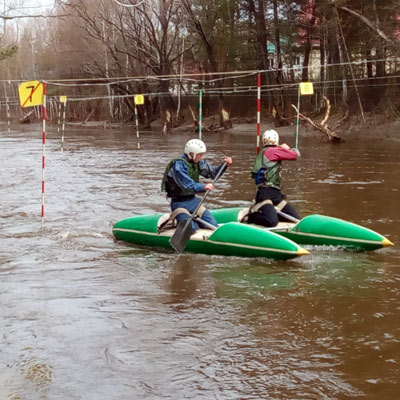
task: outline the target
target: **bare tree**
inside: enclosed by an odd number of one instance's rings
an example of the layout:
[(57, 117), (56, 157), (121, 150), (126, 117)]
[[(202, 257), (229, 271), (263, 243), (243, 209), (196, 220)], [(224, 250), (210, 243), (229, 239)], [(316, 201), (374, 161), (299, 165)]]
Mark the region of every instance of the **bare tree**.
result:
[[(235, 8), (237, 5), (235, 1), (229, 2), (227, 4), (228, 9), (223, 9), (220, 0), (211, 3), (203, 0), (195, 4), (189, 0), (182, 0), (182, 4), (187, 14), (187, 21), (191, 28), (198, 37), (206, 54), (207, 68), (209, 73), (226, 71), (229, 64), (229, 60), (232, 55), (232, 43), (234, 43)], [(219, 78), (215, 84), (220, 90), (218, 94), (218, 109), (220, 126), (226, 129), (232, 127), (232, 123), (230, 117), (230, 113), (225, 106), (222, 90), (223, 84), (221, 80), (222, 76), (218, 74)], [(220, 25), (223, 25), (224, 35), (220, 35)]]
[(93, 60), (92, 66), (87, 65), (87, 72), (92, 74), (105, 77), (122, 75), (128, 73), (132, 76), (156, 76), (161, 78), (150, 80), (143, 78), (130, 85), (123, 83), (112, 86), (119, 93), (134, 93), (145, 92), (154, 90), (158, 92), (157, 100), (164, 120), (167, 112), (172, 112), (174, 106), (170, 91), (170, 77), (173, 64), (179, 57), (181, 53), (178, 46), (181, 20), (179, 16), (180, 9), (178, 0), (162, 0), (156, 3), (150, 2), (142, 2), (136, 7), (129, 8), (121, 6), (113, 1), (103, 0), (101, 8), (89, 1), (77, 1), (73, 0), (64, 5), (65, 9), (70, 11), (78, 19), (78, 23), (87, 36), (101, 44), (103, 56)]

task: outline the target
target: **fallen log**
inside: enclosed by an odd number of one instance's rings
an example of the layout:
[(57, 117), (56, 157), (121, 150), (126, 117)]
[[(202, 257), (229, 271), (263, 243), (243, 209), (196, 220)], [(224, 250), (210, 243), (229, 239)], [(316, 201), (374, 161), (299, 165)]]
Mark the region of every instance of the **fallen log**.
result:
[[(314, 127), (317, 130), (327, 135), (330, 141), (335, 142), (337, 143), (342, 141), (343, 139), (338, 134), (328, 127), (326, 123), (329, 117), (330, 107), (329, 99), (327, 102), (327, 110), (323, 119), (321, 123), (318, 123), (314, 121), (310, 118), (300, 113), (298, 113), (298, 110), (296, 106), (292, 104), (292, 106), (298, 114), (300, 119), (308, 123)], [(325, 100), (327, 100), (326, 97)]]
[(92, 109), (91, 111), (84, 121), (82, 121), (81, 125), (83, 125), (87, 123), (88, 121), (92, 116), (95, 112), (95, 109)]
[(345, 114), (342, 118), (337, 121), (333, 127), (333, 129), (334, 129), (338, 128), (341, 124), (349, 118), (349, 111), (347, 110)]
[(220, 113), (221, 111), (221, 120), (220, 122), (221, 128), (226, 129), (224, 130), (232, 128), (232, 122), (230, 118), (230, 114), (226, 109), (222, 108), (221, 107)]
[[(191, 106), (189, 104), (189, 109), (191, 113), (193, 119), (194, 127), (195, 132), (198, 133), (199, 131), (199, 121), (198, 121), (194, 112)], [(211, 132), (212, 130), (207, 127), (203, 124), (202, 127), (202, 131)]]
[(20, 119), (20, 123), (29, 123), (31, 122), (30, 117), (33, 114), (34, 110), (29, 111), (26, 115), (25, 113)]

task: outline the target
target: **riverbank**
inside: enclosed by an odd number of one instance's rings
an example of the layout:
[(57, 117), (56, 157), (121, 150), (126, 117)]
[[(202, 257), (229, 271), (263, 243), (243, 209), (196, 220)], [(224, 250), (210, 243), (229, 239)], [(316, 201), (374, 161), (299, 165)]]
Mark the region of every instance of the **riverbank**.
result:
[[(341, 137), (344, 141), (355, 140), (371, 140), (400, 141), (400, 118), (393, 121), (387, 122), (384, 116), (379, 114), (365, 114), (366, 121), (364, 124), (359, 116), (349, 118), (336, 128), (335, 127), (341, 117), (340, 115), (333, 115), (329, 120), (328, 126)], [(203, 118), (203, 133), (211, 132), (217, 134), (224, 134), (222, 133), (256, 135), (257, 129), (256, 118), (240, 118), (236, 117), (232, 118), (232, 128), (226, 130), (222, 129), (216, 128), (216, 116)], [(78, 128), (91, 129), (100, 129), (104, 130), (113, 129), (131, 129), (135, 130), (135, 124), (129, 123), (111, 123), (108, 121), (89, 121), (84, 123), (80, 122), (67, 122), (66, 126)], [(273, 120), (269, 119), (263, 119), (260, 124), (260, 134), (267, 129), (274, 129), (278, 131), (282, 139), (292, 138), (296, 131), (296, 125), (292, 124), (287, 126), (275, 127)], [(300, 137), (315, 138), (322, 141), (330, 142), (327, 135), (319, 131), (304, 121), (300, 121), (299, 131)], [(196, 129), (192, 121), (188, 121), (177, 127), (173, 128), (172, 132), (177, 133), (183, 132), (196, 134)], [(150, 129), (139, 126), (140, 132), (151, 131), (155, 132), (159, 131), (165, 134), (161, 120), (152, 121)], [(41, 125), (40, 121), (29, 124), (22, 124), (19, 122), (11, 122), (11, 130), (17, 129), (22, 131), (33, 125)], [(7, 130), (7, 121), (0, 121), (1, 131)], [(55, 125), (48, 121), (48, 128), (52, 129)], [(316, 118), (314, 122), (320, 122), (320, 118)]]
[[(344, 141), (355, 140), (375, 140), (400, 141), (400, 118), (394, 121), (389, 122), (385, 121), (385, 117), (378, 114), (365, 114), (366, 123), (363, 123), (360, 117), (350, 117), (336, 128), (335, 126), (342, 117), (341, 115), (333, 115), (329, 120), (328, 126), (341, 137)], [(232, 118), (233, 127), (227, 130), (218, 130), (214, 133), (221, 133), (225, 132), (241, 134), (256, 134), (257, 130), (256, 118), (248, 118), (244, 121), (238, 118)], [(296, 125), (292, 124), (287, 126), (276, 127), (271, 119), (263, 119), (260, 124), (260, 134), (267, 129), (276, 129), (283, 139), (292, 138), (296, 131)], [(323, 132), (319, 131), (306, 122), (300, 120), (299, 131), (300, 137), (314, 138), (329, 142), (329, 138)], [(195, 129), (192, 122), (173, 129), (178, 132), (192, 130), (195, 134)], [(210, 117), (203, 120), (204, 131), (214, 123), (215, 117)], [(314, 122), (320, 122), (320, 118), (316, 118)], [(155, 129), (156, 123), (151, 127)], [(161, 124), (158, 129), (162, 129)]]

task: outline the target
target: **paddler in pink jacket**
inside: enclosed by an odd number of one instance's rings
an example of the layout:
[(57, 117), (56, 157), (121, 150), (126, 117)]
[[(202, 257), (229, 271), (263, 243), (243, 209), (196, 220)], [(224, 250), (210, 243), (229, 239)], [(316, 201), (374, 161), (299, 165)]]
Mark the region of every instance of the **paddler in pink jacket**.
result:
[(276, 209), (277, 208), (286, 214), (297, 219), (301, 218), (295, 208), (290, 204), (285, 201), (286, 196), (281, 193), (281, 175), (282, 161), (287, 160), (295, 161), (300, 154), (297, 149), (291, 149), (286, 143), (279, 145), (279, 134), (274, 130), (266, 130), (262, 136), (262, 141), (265, 147), (260, 151), (255, 160), (252, 171), (252, 175), (258, 188), (256, 196), (256, 204), (252, 208), (247, 222), (274, 228), (280, 220), (285, 221), (285, 218), (278, 216)]

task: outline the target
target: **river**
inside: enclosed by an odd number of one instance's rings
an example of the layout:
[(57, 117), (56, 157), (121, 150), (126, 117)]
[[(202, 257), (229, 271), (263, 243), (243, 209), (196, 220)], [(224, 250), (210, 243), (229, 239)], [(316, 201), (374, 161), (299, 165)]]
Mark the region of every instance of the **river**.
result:
[[(23, 129), (0, 133), (1, 228), (0, 269), (0, 399), (56, 400), (101, 399), (395, 399), (400, 394), (400, 232), (399, 201), (400, 143), (358, 139), (334, 146), (318, 138), (300, 138), (301, 159), (284, 163), (283, 190), (302, 215), (319, 213), (341, 218), (369, 227), (388, 237), (396, 246), (372, 252), (358, 253), (329, 248), (310, 248), (311, 254), (291, 261), (283, 261), (184, 254), (179, 257), (172, 252), (137, 247), (113, 240), (111, 229), (116, 221), (137, 214), (168, 211), (168, 203), (159, 190), (162, 173), (168, 161), (179, 154), (190, 134), (141, 133), (141, 149), (137, 150), (136, 133), (128, 130), (80, 129), (67, 127), (64, 152), (60, 152), (60, 142), (56, 127), (48, 127), (46, 146), (45, 221), (41, 230), (41, 126), (27, 125)], [(208, 207), (248, 205), (255, 192), (249, 173), (255, 150), (255, 135), (232, 133), (204, 134), (208, 149), (206, 160), (216, 163), (229, 154), (235, 161), (206, 201)], [(284, 138), (292, 145), (294, 138)]]

